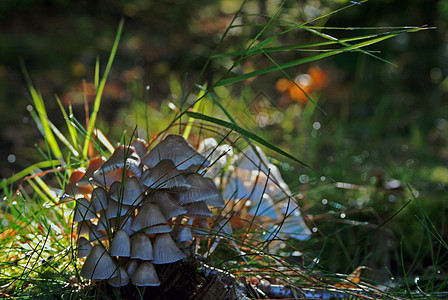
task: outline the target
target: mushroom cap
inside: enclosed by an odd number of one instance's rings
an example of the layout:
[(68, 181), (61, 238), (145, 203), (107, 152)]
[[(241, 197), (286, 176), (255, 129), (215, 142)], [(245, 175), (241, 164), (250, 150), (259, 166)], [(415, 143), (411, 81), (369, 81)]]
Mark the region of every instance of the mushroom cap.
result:
[(177, 242), (183, 242), (192, 241), (193, 239), (192, 231), (190, 227), (188, 227), (180, 226), (180, 227), (176, 232), (175, 238)]
[(269, 194), (273, 199), (277, 200), (281, 200), (287, 198), (291, 193), (287, 184), (283, 180), (277, 167), (272, 164), (268, 164), (270, 172), (265, 174), (260, 170), (246, 170), (237, 168), (235, 173), (238, 178), (242, 180), (244, 186), (249, 193), (250, 194), (246, 197), (252, 200), (255, 200), (260, 198), (263, 192)]
[(149, 260), (153, 260), (154, 258), (153, 248), (151, 242), (149, 238), (146, 234), (142, 233), (137, 233), (133, 238), (131, 244), (131, 258), (136, 259)]
[(79, 237), (80, 236), (85, 234), (89, 234), (91, 226), (95, 226), (90, 222), (92, 221), (87, 220), (85, 221), (78, 222), (76, 227), (76, 231)]
[(123, 168), (130, 173), (140, 178), (142, 174), (142, 169), (140, 165), (140, 159), (136, 153), (134, 147), (120, 145), (109, 158), (102, 166), (93, 173), (93, 178), (98, 182), (102, 184), (109, 185), (116, 181), (121, 181), (123, 174)]
[(138, 138), (133, 141), (132, 140), (131, 146), (134, 147), (134, 148), (140, 159), (144, 157), (146, 154), (148, 150), (148, 148), (145, 140), (141, 139), (142, 138)]
[(230, 159), (233, 157), (234, 153), (233, 149), (230, 145), (224, 144), (220, 145), (212, 138), (208, 138), (201, 141), (198, 148), (198, 152), (202, 154), (205, 157), (212, 162), (211, 166), (208, 168), (207, 172), (204, 176), (212, 178), (218, 175), (228, 164)]
[(151, 169), (146, 170), (141, 177), (140, 181), (144, 186), (149, 187), (154, 189), (159, 188), (189, 188), (190, 186), (186, 181), (184, 177), (180, 171), (176, 168), (171, 160), (163, 159), (156, 165)]
[(218, 218), (214, 224), (212, 230), (221, 234), (228, 235), (232, 235), (233, 231), (230, 223), (228, 219), (222, 218)]
[(137, 269), (139, 265), (139, 261), (137, 260), (131, 259), (131, 261), (130, 259), (126, 265), (126, 270), (128, 274), (131, 278)]
[(105, 189), (101, 187), (97, 187), (92, 191), (91, 196), (91, 202), (96, 212), (106, 209), (108, 204), (108, 200), (107, 193)]
[(125, 230), (118, 230), (113, 237), (109, 251), (112, 256), (129, 257), (131, 254), (131, 242), (129, 237)]
[(206, 166), (210, 163), (190, 145), (188, 143), (181, 135), (169, 135), (157, 145), (147, 154), (142, 158), (142, 164), (143, 164), (151, 168), (155, 166), (160, 160), (167, 159), (172, 161), (176, 167), (180, 170), (184, 170), (188, 169), (192, 165), (202, 165)]
[(273, 164), (269, 164), (268, 166), (270, 169), (269, 180), (266, 191), (274, 200), (281, 200), (287, 198), (291, 193), (289, 187), (283, 179), (278, 168)]
[(116, 223), (116, 219), (114, 218), (107, 219), (105, 213), (102, 213), (100, 216), (97, 224), (96, 227), (97, 230), (105, 230), (114, 227), (115, 223)]
[(194, 235), (201, 236), (208, 235), (209, 233), (210, 228), (209, 225), (208, 217), (202, 216), (196, 216), (193, 218), (192, 226), (191, 230)]
[(77, 241), (77, 257), (82, 258), (88, 256), (92, 249), (92, 246), (88, 240), (84, 237), (80, 237)]
[(218, 200), (217, 202), (215, 198), (220, 196), (219, 192), (214, 183), (211, 179), (202, 177), (199, 173), (194, 173), (189, 175), (186, 179), (191, 188), (178, 192), (179, 204), (186, 204), (201, 201), (207, 201), (207, 199), (214, 199), (214, 203), (215, 203), (222, 207), (224, 206), (224, 202), (221, 198), (222, 203)]
[(133, 218), (135, 218), (132, 216), (127, 216), (120, 218), (120, 226), (117, 228), (124, 230), (129, 236), (133, 234), (135, 232), (131, 227)]
[(89, 279), (95, 279), (99, 280), (104, 279), (108, 279), (117, 276), (117, 267), (110, 256), (106, 250), (103, 246), (98, 244), (93, 247), (84, 264), (82, 267), (80, 274), (83, 277)]
[(108, 284), (114, 287), (118, 287), (125, 286), (130, 282), (130, 279), (126, 271), (121, 267), (119, 267), (118, 270), (118, 276), (113, 277), (108, 280)]
[(275, 207), (274, 201), (272, 199), (268, 194), (264, 194), (261, 200), (255, 201), (253, 201), (252, 206), (249, 210), (248, 213), (253, 216), (262, 217), (267, 217), (273, 220), (278, 220), (277, 213)]
[(281, 226), (280, 231), (279, 229), (280, 234), (300, 240), (308, 240), (312, 234), (302, 217), (299, 209), (297, 204), (292, 201), (288, 204), (289, 203), (282, 203), (280, 206), (280, 211), (283, 216), (286, 216), (278, 226)]
[(98, 158), (94, 158), (89, 161), (89, 165), (84, 174), (77, 183), (78, 186), (92, 186), (92, 181), (94, 172), (100, 168), (105, 160), (103, 157), (96, 157)]
[(107, 236), (106, 232), (103, 230), (99, 230), (96, 225), (92, 225), (90, 228), (89, 235), (89, 241), (92, 242), (100, 241), (106, 238)]
[(222, 193), (223, 198), (226, 199), (237, 200), (241, 199), (245, 199), (249, 196), (249, 192), (247, 191), (245, 186), (242, 180), (237, 177), (231, 176), (228, 180), (228, 181)]
[(206, 138), (206, 139), (201, 140), (198, 146), (198, 152), (202, 154), (203, 156), (207, 157), (212, 156), (218, 146), (218, 142), (213, 138)]
[(184, 207), (187, 211), (186, 215), (193, 216), (198, 216), (213, 217), (213, 214), (209, 209), (207, 205), (204, 201), (198, 201), (200, 202), (196, 202), (185, 205)]
[(106, 210), (105, 209), (106, 218), (108, 219), (112, 218), (121, 217), (133, 212), (134, 208), (131, 206), (123, 204), (118, 203), (114, 201), (110, 201)]
[(240, 169), (249, 170), (260, 170), (266, 174), (269, 172), (268, 167), (269, 162), (266, 155), (259, 146), (256, 145), (252, 146), (250, 145), (243, 149), (239, 156), (239, 162), (236, 166)]
[(158, 277), (155, 269), (152, 263), (146, 261), (140, 264), (135, 272), (132, 276), (133, 282), (136, 286), (160, 286), (160, 281)]
[(174, 262), (182, 259), (185, 257), (184, 253), (180, 250), (173, 240), (169, 233), (156, 234), (153, 244), (154, 256), (153, 264), (166, 264)]
[(168, 221), (162, 213), (158, 205), (149, 201), (145, 201), (142, 207), (140, 208), (138, 213), (133, 220), (131, 226), (132, 230), (138, 231), (143, 230), (146, 234), (162, 233), (171, 232), (171, 226), (167, 225)]
[(73, 221), (75, 222), (79, 222), (87, 220), (90, 220), (98, 218), (97, 214), (96, 216), (95, 210), (92, 204), (85, 198), (81, 198), (77, 200), (77, 203), (75, 209)]
[(84, 168), (80, 168), (78, 169), (73, 171), (70, 177), (69, 182), (65, 187), (64, 192), (66, 194), (73, 196), (81, 194), (87, 194), (91, 192), (92, 190), (92, 186), (88, 185), (78, 185), (79, 180), (83, 177), (85, 173), (85, 169)]
[(167, 219), (171, 219), (173, 217), (185, 214), (187, 210), (181, 206), (176, 204), (176, 202), (172, 196), (167, 192), (159, 190), (154, 192), (150, 195), (150, 201), (156, 203), (160, 208), (162, 213)]
[(112, 200), (116, 201), (116, 202), (128, 205), (136, 205), (143, 199), (139, 196), (142, 194), (139, 182), (137, 178), (133, 176), (129, 177), (126, 177), (122, 184), (115, 182), (111, 187), (111, 192), (110, 196)]

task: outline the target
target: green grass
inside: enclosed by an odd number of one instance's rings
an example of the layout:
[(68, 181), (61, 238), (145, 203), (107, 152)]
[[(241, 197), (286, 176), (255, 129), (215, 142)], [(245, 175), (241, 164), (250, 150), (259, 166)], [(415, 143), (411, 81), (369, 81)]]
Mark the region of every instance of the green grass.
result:
[[(369, 150), (366, 158), (362, 149), (355, 149), (345, 142), (331, 141), (332, 137), (344, 134), (342, 126), (334, 132), (311, 130), (315, 121), (325, 115), (319, 99), (312, 95), (306, 95), (310, 102), (304, 107), (295, 105), (283, 114), (284, 118), (277, 128), (260, 129), (252, 115), (247, 113), (248, 102), (256, 96), (243, 82), (254, 78), (270, 80), (269, 75), (276, 74), (293, 79), (291, 68), (333, 56), (354, 52), (385, 62), (379, 54), (366, 48), (405, 33), (421, 31), (429, 27), (355, 28), (361, 35), (339, 39), (326, 33), (341, 29), (294, 22), (284, 19), (282, 3), (273, 16), (241, 15), (247, 0), (241, 6), (193, 84), (189, 86), (176, 82), (179, 101), (173, 104), (180, 109), (172, 110), (166, 106), (157, 111), (148, 107), (145, 101), (134, 101), (130, 106), (136, 116), (136, 125), (125, 129), (123, 123), (107, 124), (101, 118), (100, 106), (104, 88), (125, 26), (121, 21), (104, 73), (100, 79), (100, 60), (96, 63), (94, 81), (96, 92), (92, 113), (86, 118), (89, 124), (83, 124), (56, 98), (67, 128), (57, 128), (48, 118), (43, 97), (35, 88), (24, 67), (24, 72), (35, 109), (31, 113), (45, 139), (40, 145), (41, 160), (2, 182), (0, 261), (0, 282), (2, 295), (21, 298), (102, 297), (103, 291), (87, 285), (78, 274), (79, 265), (74, 255), (71, 220), (74, 203), (65, 203), (60, 196), (73, 170), (88, 163), (90, 146), (106, 156), (112, 151), (111, 146), (94, 128), (112, 127), (110, 141), (124, 141), (139, 128), (146, 128), (147, 138), (169, 131), (174, 132), (183, 131), (185, 136), (202, 137), (217, 136), (241, 149), (248, 145), (261, 145), (280, 169), (305, 213), (313, 217), (307, 224), (316, 231), (309, 241), (284, 240), (285, 248), (276, 254), (267, 252), (266, 245), (256, 238), (259, 228), (250, 226), (251, 232), (236, 232), (233, 237), (223, 237), (225, 241), (212, 256), (216, 266), (237, 274), (267, 273), (304, 288), (322, 288), (329, 291), (337, 283), (347, 283), (344, 276), (363, 264), (373, 269), (364, 271), (366, 281), (374, 286), (388, 286), (384, 296), (418, 298), (423, 295), (430, 297), (446, 290), (446, 262), (447, 245), (442, 231), (446, 208), (423, 202), (410, 191), (414, 189), (410, 183), (396, 194), (379, 186), (378, 179), (371, 173), (381, 160)], [(301, 31), (311, 33), (317, 42), (283, 45), (281, 39)], [(397, 178), (402, 182), (422, 181), (419, 175), (409, 176), (411, 168), (387, 170), (386, 177)], [(243, 17), (250, 21), (241, 28), (243, 42), (227, 45), (229, 30), (241, 27), (234, 22)], [(329, 142), (332, 160), (327, 165), (317, 153)], [(230, 240), (244, 246), (249, 267), (231, 245)], [(261, 62), (256, 70), (237, 70), (248, 61)], [(351, 4), (311, 21), (318, 21), (356, 5)], [(211, 82), (205, 83), (204, 74), (210, 67), (215, 74)], [(304, 53), (303, 57), (282, 61), (284, 54)], [(297, 133), (290, 123), (295, 117), (303, 130)], [(358, 184), (339, 188), (334, 181)], [(446, 197), (446, 190), (428, 197)], [(278, 136), (284, 136), (287, 142), (277, 143)], [(194, 103), (186, 103), (190, 96), (194, 96)], [(256, 27), (256, 34), (248, 34)], [(405, 231), (402, 223), (409, 224)], [(142, 93), (140, 99), (145, 99), (146, 94)], [(431, 259), (429, 268), (426, 260)], [(266, 22), (257, 23), (260, 18)], [(366, 145), (368, 150), (374, 145)]]

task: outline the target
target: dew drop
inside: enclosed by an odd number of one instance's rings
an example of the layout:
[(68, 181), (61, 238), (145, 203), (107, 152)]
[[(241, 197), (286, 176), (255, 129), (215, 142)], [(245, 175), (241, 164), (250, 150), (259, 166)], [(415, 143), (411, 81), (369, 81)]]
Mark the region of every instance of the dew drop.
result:
[(303, 175), (300, 175), (299, 180), (301, 183), (308, 183), (309, 181), (309, 176), (305, 174), (301, 174)]

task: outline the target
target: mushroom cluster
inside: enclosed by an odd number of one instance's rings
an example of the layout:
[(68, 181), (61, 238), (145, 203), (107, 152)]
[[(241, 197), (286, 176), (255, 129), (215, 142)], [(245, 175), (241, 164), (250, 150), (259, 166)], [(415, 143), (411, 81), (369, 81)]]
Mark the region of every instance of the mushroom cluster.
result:
[[(251, 144), (235, 155), (233, 149), (230, 145), (224, 144), (218, 145), (217, 141), (211, 137), (201, 142), (198, 151), (215, 162), (206, 175), (215, 178), (216, 184), (222, 188), (222, 194), (223, 198), (234, 204), (236, 212), (240, 218), (258, 221), (264, 228), (265, 239), (275, 239), (277, 234), (284, 238), (294, 238), (298, 240), (306, 240), (310, 238), (311, 232), (304, 221), (300, 212), (297, 199), (291, 196), (291, 192), (288, 186), (283, 180), (279, 170), (274, 164), (270, 163), (267, 157), (260, 147)], [(227, 170), (223, 176), (215, 176), (224, 169)]]
[(86, 258), (79, 274), (86, 279), (107, 280), (109, 284), (115, 287), (125, 286), (130, 282), (137, 286), (158, 286), (160, 282), (153, 264), (169, 264), (183, 259), (185, 255), (179, 245), (193, 241), (193, 234), (201, 234), (200, 228), (209, 229), (209, 219), (214, 216), (209, 206), (224, 207), (224, 201), (212, 179), (202, 176), (198, 171), (211, 163), (194, 149), (181, 135), (169, 135), (148, 152), (146, 143), (138, 138), (128, 146), (118, 146), (108, 160), (101, 158), (92, 159), (87, 169), (73, 172), (65, 192), (75, 198), (76, 202), (73, 220), (76, 224), (77, 250), (78, 257)]

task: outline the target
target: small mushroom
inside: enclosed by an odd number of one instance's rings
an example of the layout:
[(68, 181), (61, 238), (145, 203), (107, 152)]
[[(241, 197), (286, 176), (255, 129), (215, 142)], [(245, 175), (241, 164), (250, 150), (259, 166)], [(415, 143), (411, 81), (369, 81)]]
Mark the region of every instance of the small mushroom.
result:
[(152, 263), (148, 262), (144, 262), (140, 264), (135, 272), (132, 276), (133, 282), (136, 286), (160, 286), (160, 281), (158, 277), (155, 269)]
[(92, 225), (90, 228), (89, 235), (89, 241), (93, 243), (98, 242), (96, 241), (101, 241), (107, 237), (107, 235), (105, 231), (103, 230), (99, 230), (96, 225)]
[(228, 183), (226, 184), (224, 189), (222, 193), (222, 197), (225, 199), (236, 200), (242, 199), (246, 199), (249, 195), (249, 193), (244, 185), (243, 181), (237, 177), (232, 176), (228, 179)]
[(273, 220), (278, 220), (277, 213), (275, 207), (275, 205), (271, 197), (267, 194), (263, 194), (262, 199), (258, 201), (253, 201), (252, 207), (249, 209), (248, 213), (253, 216), (262, 217), (267, 217)]
[(108, 207), (105, 212), (107, 220), (108, 219), (113, 218), (122, 217), (134, 210), (132, 206), (127, 205), (118, 203), (114, 201), (110, 201), (108, 205)]
[(192, 165), (202, 165), (206, 166), (209, 165), (209, 161), (208, 161), (191, 146), (188, 143), (182, 136), (178, 135), (169, 135), (157, 145), (147, 154), (142, 158), (142, 164), (143, 164), (151, 168), (155, 166), (162, 160), (167, 159), (172, 161), (176, 167), (180, 170), (184, 170), (188, 169)]
[(146, 154), (148, 150), (148, 148), (145, 141), (143, 139), (139, 138), (136, 138), (131, 144), (132, 148), (133, 146), (140, 159), (144, 157)]
[(108, 284), (114, 287), (119, 287), (126, 286), (130, 281), (130, 279), (126, 271), (121, 267), (119, 267), (118, 270), (118, 276), (113, 277), (108, 280)]
[(184, 214), (187, 212), (185, 208), (176, 204), (174, 199), (168, 192), (160, 191), (161, 190), (153, 192), (154, 193), (150, 195), (150, 201), (155, 203), (158, 204), (163, 214), (167, 219)]
[(209, 226), (208, 217), (200, 216), (194, 216), (196, 217), (192, 218), (193, 220), (192, 226), (191, 230), (194, 235), (199, 236), (203, 236), (208, 234), (210, 229), (209, 230)]
[(113, 256), (125, 257), (129, 257), (131, 254), (131, 244), (130, 239), (126, 231), (122, 230), (118, 230), (115, 234), (112, 240), (110, 248), (110, 254)]
[(94, 226), (91, 222), (90, 220), (85, 220), (87, 221), (82, 221), (77, 223), (76, 230), (78, 236), (84, 235), (88, 235), (90, 231), (91, 226)]
[(81, 270), (80, 275), (85, 278), (90, 279), (95, 279), (99, 280), (104, 279), (108, 279), (117, 276), (117, 268), (115, 264), (110, 256), (102, 245), (95, 245), (88, 256)]
[(128, 275), (132, 277), (135, 272), (137, 269), (139, 265), (139, 262), (140, 261), (131, 259), (131, 261), (130, 259), (126, 265), (126, 270)]
[(105, 213), (102, 213), (99, 218), (96, 227), (97, 230), (104, 230), (112, 228), (115, 223), (115, 219), (107, 219)]
[[(289, 203), (282, 203), (280, 207), (280, 211), (283, 216), (286, 216), (282, 222), (276, 227), (276, 231), (279, 230), (280, 234), (299, 240), (308, 240), (311, 236), (311, 232), (303, 219), (296, 203), (291, 202)], [(279, 225), (281, 227), (278, 229)]]
[(141, 190), (139, 182), (137, 178), (132, 176), (133, 177), (126, 177), (123, 183), (121, 184), (117, 182), (112, 185), (110, 197), (117, 202), (128, 205), (136, 205), (143, 199), (139, 196), (141, 195)]
[[(218, 190), (215, 185), (211, 179), (202, 177), (199, 173), (193, 173), (186, 178), (187, 182), (191, 187), (191, 188), (179, 192), (178, 196), (179, 200), (179, 204), (186, 204), (201, 201), (207, 201), (207, 199), (214, 199), (215, 206), (224, 207), (224, 202), (220, 196)], [(220, 200), (216, 201), (216, 197), (220, 198)]]
[(237, 168), (244, 170), (259, 170), (267, 174), (269, 173), (268, 166), (269, 162), (267, 157), (259, 146), (252, 146), (250, 145), (243, 149), (239, 156), (239, 162)]
[(160, 188), (190, 188), (190, 185), (186, 181), (181, 172), (177, 170), (172, 161), (164, 159), (162, 160), (156, 165), (151, 169), (146, 170), (143, 174), (140, 180), (141, 184), (145, 186), (153, 189)]
[(131, 226), (132, 230), (138, 231), (143, 230), (146, 234), (162, 233), (171, 232), (171, 226), (166, 224), (168, 221), (164, 216), (161, 211), (158, 205), (149, 201), (145, 201), (144, 205), (140, 208), (138, 213), (133, 220)]
[(209, 160), (213, 162), (211, 166), (207, 170), (205, 176), (212, 178), (219, 176), (219, 173), (223, 171), (223, 169), (227, 167), (231, 158), (234, 156), (233, 148), (229, 145), (225, 144), (219, 145), (215, 139), (211, 138), (208, 138), (201, 141), (198, 148), (198, 152), (200, 153)]
[(85, 198), (77, 199), (77, 203), (75, 209), (73, 221), (75, 222), (79, 222), (87, 220), (90, 220), (98, 218), (98, 217), (95, 212), (93, 207), (89, 201)]
[(166, 264), (170, 263), (175, 262), (184, 258), (185, 256), (184, 254), (177, 246), (169, 233), (165, 233), (156, 235), (153, 243), (154, 257), (153, 264)]
[(196, 216), (213, 217), (213, 214), (209, 209), (207, 205), (204, 201), (201, 201), (192, 203), (189, 204), (184, 206), (184, 207), (187, 211), (186, 215), (192, 216)]
[(80, 237), (77, 241), (77, 255), (80, 259), (81, 258), (88, 256), (92, 249), (92, 246), (88, 240), (84, 237)]
[(106, 209), (108, 204), (107, 193), (105, 189), (101, 187), (94, 188), (91, 194), (91, 202), (96, 212), (102, 211), (102, 210)]
[(136, 153), (133, 147), (126, 146), (120, 145), (122, 146), (117, 147), (114, 152), (106, 162), (98, 169), (93, 173), (93, 177), (95, 181), (107, 186), (111, 185), (114, 181), (121, 181), (124, 171), (127, 176), (132, 175), (139, 177), (142, 175), (142, 169), (140, 165), (140, 159)]
[(129, 236), (133, 234), (135, 231), (131, 228), (133, 217), (131, 216), (125, 216), (121, 218), (120, 217), (120, 222), (121, 222), (120, 226), (118, 228), (122, 229), (122, 230), (126, 231), (126, 232)]
[(89, 165), (85, 173), (81, 179), (77, 182), (77, 186), (80, 187), (92, 187), (93, 182), (92, 181), (94, 172), (100, 168), (105, 161), (105, 159), (101, 157), (96, 157), (98, 158), (94, 158), (89, 161)]
[(136, 259), (149, 260), (153, 260), (154, 258), (153, 248), (149, 238), (146, 234), (142, 233), (138, 233), (133, 237), (131, 245), (131, 258)]
[(69, 183), (65, 186), (64, 193), (71, 196), (76, 197), (79, 195), (86, 194), (90, 193), (92, 190), (92, 186), (88, 185), (78, 185), (79, 180), (84, 176), (85, 172), (84, 168), (79, 168), (81, 169), (74, 170), (71, 175), (69, 181)]
[(218, 233), (226, 235), (232, 235), (233, 231), (231, 226), (229, 220), (221, 217), (217, 219), (212, 228), (212, 230)]
[(193, 222), (193, 218), (190, 218), (186, 224), (185, 225), (187, 226), (183, 226), (177, 225), (179, 226), (175, 227), (175, 234), (174, 232), (175, 240), (178, 242), (186, 242), (191, 241), (193, 240), (192, 229), (191, 231), (191, 226)]

